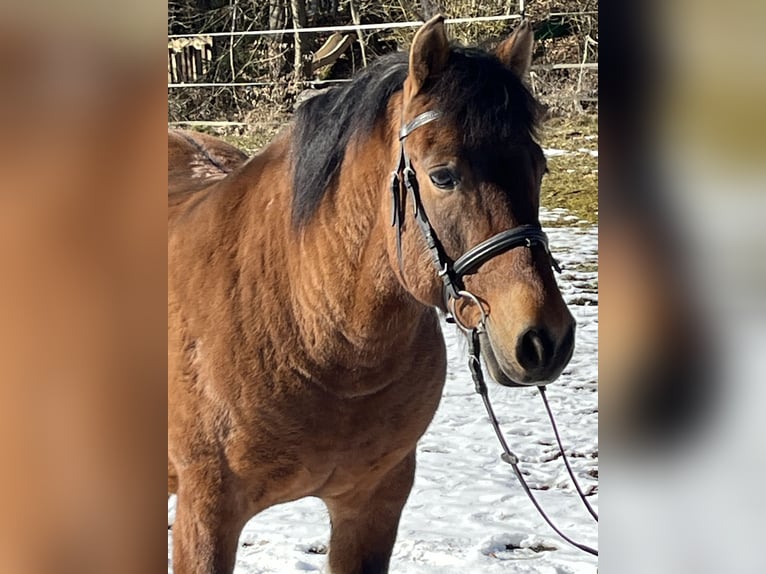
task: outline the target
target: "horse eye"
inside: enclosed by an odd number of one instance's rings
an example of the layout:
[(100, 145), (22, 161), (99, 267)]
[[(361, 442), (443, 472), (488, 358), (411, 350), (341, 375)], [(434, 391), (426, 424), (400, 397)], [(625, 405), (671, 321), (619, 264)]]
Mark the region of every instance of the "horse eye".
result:
[(451, 190), (455, 188), (458, 182), (456, 174), (451, 170), (447, 168), (441, 168), (429, 173), (429, 176), (434, 185), (438, 188), (444, 190)]

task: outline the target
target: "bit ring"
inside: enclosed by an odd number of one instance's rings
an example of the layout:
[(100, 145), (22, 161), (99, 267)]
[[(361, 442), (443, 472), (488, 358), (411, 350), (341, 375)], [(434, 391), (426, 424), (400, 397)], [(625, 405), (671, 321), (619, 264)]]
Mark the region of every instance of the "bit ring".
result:
[[(467, 333), (470, 333), (475, 330), (482, 333), (485, 329), (486, 320), (488, 316), (484, 309), (484, 307), (478, 298), (471, 292), (464, 290), (458, 290), (458, 298), (451, 297), (448, 305), (450, 313), (456, 325), (462, 330)], [(477, 306), (481, 315), (479, 322), (474, 326), (468, 326), (461, 320), (456, 312), (456, 301), (460, 298), (465, 298), (469, 300), (469, 302)]]

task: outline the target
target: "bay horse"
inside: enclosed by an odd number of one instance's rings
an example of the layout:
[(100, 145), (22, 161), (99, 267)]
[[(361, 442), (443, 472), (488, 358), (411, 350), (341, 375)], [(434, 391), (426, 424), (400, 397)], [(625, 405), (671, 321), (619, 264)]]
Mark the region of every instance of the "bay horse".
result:
[[(413, 483), (417, 443), (435, 414), (446, 377), (446, 353), (438, 311), (452, 310), (466, 324), (486, 315), (483, 354), (491, 376), (502, 384), (540, 385), (555, 380), (571, 357), (575, 323), (560, 294), (538, 230), (520, 248), (495, 250), (460, 280), (460, 289), (445, 297), (446, 276), (457, 255), (513, 228), (538, 229), (539, 189), (546, 162), (535, 137), (539, 107), (522, 80), (530, 65), (534, 33), (524, 22), (492, 52), (449, 45), (441, 15), (419, 28), (408, 53), (384, 56), (344, 86), (313, 97), (299, 107), (291, 124), (248, 162), (223, 143), (175, 141), (175, 162), (209, 153), (208, 174), (176, 178), (169, 189), (168, 266), (168, 493), (178, 493), (172, 558), (176, 574), (232, 573), (240, 531), (252, 516), (273, 505), (313, 495), (326, 503), (331, 521), (328, 561), (332, 574), (387, 573), (400, 516)], [(446, 263), (444, 273), (433, 267), (434, 253)], [(401, 175), (414, 195), (400, 195)], [(479, 307), (459, 294), (472, 292)]]
[(188, 199), (188, 194), (201, 190), (209, 186), (215, 181), (222, 179), (247, 160), (246, 154), (227, 143), (206, 134), (182, 130), (168, 130), (168, 195), (169, 205), (182, 204)]

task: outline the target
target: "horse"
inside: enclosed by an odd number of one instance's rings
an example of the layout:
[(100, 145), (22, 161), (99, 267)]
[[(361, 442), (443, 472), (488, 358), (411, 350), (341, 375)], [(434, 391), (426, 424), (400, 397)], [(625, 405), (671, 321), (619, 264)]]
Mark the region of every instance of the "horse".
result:
[(177, 129), (168, 131), (168, 193), (169, 203), (183, 202), (185, 195), (198, 191), (225, 177), (247, 160), (247, 155), (233, 146), (214, 137), (202, 133)]
[(440, 15), (418, 28), (409, 51), (383, 56), (346, 84), (308, 99), (271, 143), (246, 162), (226, 145), (196, 139), (176, 149), (174, 162), (207, 159), (207, 167), (192, 169), (169, 189), (168, 259), (168, 492), (178, 494), (173, 537), (173, 564), (176, 574), (231, 573), (239, 536), (246, 521), (269, 506), (311, 496), (324, 501), (332, 523), (327, 562), (332, 574), (387, 573), (400, 517), (413, 484), (417, 444), (438, 408), (446, 374), (446, 351), (441, 329), (441, 312), (453, 315), (465, 326), (481, 323), (482, 354), (491, 377), (503, 385), (539, 385), (555, 381), (573, 354), (575, 324), (557, 286), (539, 221), (539, 189), (546, 165), (536, 136), (541, 109), (523, 81), (531, 62), (533, 31), (525, 21), (492, 52), (450, 44)]

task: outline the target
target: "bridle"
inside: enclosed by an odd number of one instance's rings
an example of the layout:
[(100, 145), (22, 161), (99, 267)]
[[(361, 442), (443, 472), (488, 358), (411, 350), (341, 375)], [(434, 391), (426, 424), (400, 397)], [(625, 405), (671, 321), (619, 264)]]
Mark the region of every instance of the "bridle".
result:
[[(414, 207), (414, 217), (425, 240), (438, 274), (443, 283), (443, 295), (448, 314), (448, 321), (456, 323), (467, 335), (471, 346), (468, 363), (476, 391), (481, 396), (493, 428), (503, 450), (501, 459), (511, 466), (523, 489), (541, 515), (556, 533), (569, 543), (590, 554), (598, 556), (597, 550), (575, 541), (567, 536), (553, 524), (533, 495), (518, 466), (519, 459), (509, 448), (500, 428), (490, 401), (481, 366), (480, 334), (484, 332), (487, 315), (482, 304), (476, 296), (465, 289), (463, 277), (476, 273), (484, 263), (515, 248), (522, 247), (530, 248), (537, 243), (543, 247), (553, 268), (560, 274), (561, 270), (550, 251), (547, 236), (539, 224), (525, 224), (498, 233), (470, 249), (455, 260), (449, 257), (428, 218), (421, 200), (418, 181), (410, 158), (405, 149), (405, 140), (414, 130), (442, 117), (440, 112), (433, 110), (421, 113), (403, 126), (399, 132), (400, 152), (397, 168), (392, 172), (390, 186), (392, 197), (392, 224), (396, 229), (397, 251), (400, 273), (402, 268), (401, 237), (405, 218), (404, 207), (405, 195), (409, 195)], [(545, 394), (545, 386), (538, 386), (539, 390), (553, 429), (565, 465), (583, 503), (594, 519), (598, 522), (598, 516), (587, 500), (575, 478), (564, 451), (556, 425)], [(461, 321), (455, 311), (455, 301), (464, 298), (479, 308), (480, 321), (475, 326), (468, 326)]]
[(465, 276), (476, 273), (484, 263), (506, 252), (518, 247), (532, 247), (535, 243), (543, 246), (553, 268), (560, 272), (558, 264), (550, 253), (547, 236), (538, 223), (521, 225), (499, 233), (473, 247), (455, 260), (451, 259), (447, 254), (428, 218), (421, 200), (418, 181), (409, 156), (405, 148), (405, 140), (414, 130), (441, 117), (441, 113), (437, 111), (427, 111), (420, 114), (402, 127), (399, 133), (400, 150), (398, 167), (392, 172), (390, 187), (392, 195), (392, 225), (396, 227), (397, 251), (401, 268), (401, 237), (404, 221), (404, 193), (408, 194), (413, 202), (415, 219), (425, 239), (434, 264), (443, 283), (445, 302), (462, 298), (460, 292), (465, 290), (463, 280)]

